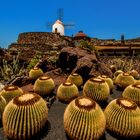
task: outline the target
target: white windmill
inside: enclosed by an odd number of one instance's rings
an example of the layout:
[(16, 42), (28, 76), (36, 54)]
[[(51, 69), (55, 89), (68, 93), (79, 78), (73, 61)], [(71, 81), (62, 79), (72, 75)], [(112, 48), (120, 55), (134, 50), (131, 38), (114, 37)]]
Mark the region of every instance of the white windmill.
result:
[(65, 24), (62, 22), (63, 14), (63, 9), (61, 8), (59, 8), (57, 13), (58, 15), (58, 19), (52, 24), (53, 23), (48, 23), (47, 25), (48, 27), (52, 27), (52, 32), (54, 33), (58, 33), (63, 36), (65, 35), (65, 28), (69, 28), (75, 25), (73, 23), (69, 24), (71, 23), (67, 24)]

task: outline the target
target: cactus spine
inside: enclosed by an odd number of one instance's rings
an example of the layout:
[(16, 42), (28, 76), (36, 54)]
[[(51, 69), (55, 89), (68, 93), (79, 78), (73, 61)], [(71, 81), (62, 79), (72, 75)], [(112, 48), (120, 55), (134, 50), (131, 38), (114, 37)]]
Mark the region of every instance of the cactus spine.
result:
[(69, 102), (75, 98), (78, 97), (79, 93), (77, 86), (75, 84), (68, 82), (66, 82), (62, 84), (58, 87), (57, 92), (57, 97), (60, 101), (65, 102)]
[(135, 138), (140, 136), (140, 110), (136, 103), (131, 100), (122, 98), (118, 98), (120, 99), (116, 99), (110, 102), (108, 106), (106, 108), (104, 112), (106, 119), (106, 126), (107, 130), (111, 131), (111, 132), (120, 137), (129, 138)]
[(70, 74), (67, 79), (67, 83), (68, 82), (74, 83), (77, 87), (80, 87), (83, 83), (83, 79), (79, 74), (75, 73), (71, 74)]
[(55, 86), (54, 82), (52, 78), (45, 76), (43, 76), (39, 78), (35, 81), (34, 88), (34, 92), (37, 93), (42, 96), (47, 96), (48, 95), (54, 90)]
[(4, 97), (7, 103), (15, 97), (23, 94), (23, 93), (22, 89), (16, 86), (12, 85), (7, 85), (9, 86), (5, 86), (4, 88), (0, 93), (0, 95)]
[(64, 114), (64, 127), (65, 131), (70, 138), (76, 140), (85, 140), (98, 139), (104, 134), (105, 130), (105, 126), (106, 122), (104, 114), (102, 110), (98, 104), (94, 101), (91, 99), (87, 97), (82, 96), (80, 97), (79, 97), (70, 102), (70, 103), (66, 108)]
[(108, 85), (103, 79), (97, 78), (92, 78), (88, 80), (85, 84), (83, 88), (83, 94), (88, 97), (89, 97), (98, 102), (103, 102), (107, 100), (110, 94), (110, 90)]
[(46, 103), (43, 98), (42, 98), (38, 95), (34, 93), (27, 93), (20, 96), (15, 97), (14, 99), (10, 101), (6, 107), (5, 107), (3, 115), (3, 124), (4, 132), (8, 138), (13, 139), (22, 139), (26, 140), (27, 139), (31, 139), (34, 135), (38, 134), (45, 124), (47, 120), (48, 113), (48, 109)]

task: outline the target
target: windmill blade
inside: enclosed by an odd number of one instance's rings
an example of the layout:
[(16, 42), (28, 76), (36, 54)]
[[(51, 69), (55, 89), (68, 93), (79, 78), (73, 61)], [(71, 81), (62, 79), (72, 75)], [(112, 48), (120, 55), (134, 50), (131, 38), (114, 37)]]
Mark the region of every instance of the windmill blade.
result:
[(61, 21), (63, 21), (63, 8), (59, 8), (57, 11), (57, 18)]
[(46, 27), (50, 29), (50, 27), (51, 29), (54, 23), (52, 22), (47, 22), (46, 25)]

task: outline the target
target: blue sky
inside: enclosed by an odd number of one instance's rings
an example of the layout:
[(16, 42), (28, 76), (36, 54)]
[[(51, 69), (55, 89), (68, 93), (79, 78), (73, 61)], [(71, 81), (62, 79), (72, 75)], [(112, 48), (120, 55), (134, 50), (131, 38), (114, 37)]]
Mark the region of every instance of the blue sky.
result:
[(103, 39), (111, 38), (120, 39), (120, 35), (123, 34), (125, 35), (125, 38), (131, 38), (140, 37), (140, 0), (0, 0), (0, 47), (6, 47), (12, 43), (12, 42), (16, 42), (19, 33), (24, 32), (41, 31), (45, 32), (47, 31), (52, 31), (46, 27), (46, 22), (54, 22), (57, 18), (57, 8), (64, 8), (64, 15), (63, 19), (64, 23), (74, 22), (75, 24), (74, 28), (68, 29), (66, 31), (66, 35), (76, 34), (79, 30), (83, 30), (85, 33), (91, 37), (95, 37)]

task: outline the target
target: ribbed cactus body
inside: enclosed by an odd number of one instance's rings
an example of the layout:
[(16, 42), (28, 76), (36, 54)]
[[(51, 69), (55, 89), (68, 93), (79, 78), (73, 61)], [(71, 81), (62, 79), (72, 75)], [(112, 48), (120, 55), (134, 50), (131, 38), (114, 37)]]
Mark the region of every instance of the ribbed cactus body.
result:
[(70, 74), (67, 79), (67, 82), (70, 82), (74, 84), (78, 87), (82, 85), (83, 83), (83, 79), (79, 74), (75, 73), (71, 74)]
[(36, 67), (36, 68), (31, 69), (29, 73), (29, 77), (31, 80), (35, 80), (41, 76), (43, 75), (43, 71), (39, 68)]
[(92, 78), (88, 80), (85, 84), (83, 88), (83, 94), (88, 97), (89, 97), (94, 100), (98, 102), (103, 102), (107, 100), (110, 94), (110, 90), (108, 84), (103, 80), (99, 78)]
[(6, 101), (3, 96), (0, 96), (0, 121), (2, 119), (2, 115), (5, 107), (7, 103), (6, 102)]
[(23, 90), (20, 88), (16, 86), (12, 85), (7, 85), (9, 86), (5, 86), (4, 88), (0, 93), (0, 95), (4, 97), (7, 103), (15, 97), (23, 94)]
[(105, 130), (105, 126), (106, 122), (104, 114), (100, 107), (96, 102), (91, 99), (87, 97), (82, 96), (80, 97), (79, 97), (70, 102), (70, 103), (66, 108), (64, 114), (64, 127), (65, 131), (70, 138), (76, 140), (87, 140), (98, 139), (104, 134)]
[(98, 77), (106, 81), (111, 91), (114, 87), (113, 80), (107, 76), (105, 75), (100, 76)]
[(8, 103), (9, 104), (5, 107), (3, 115), (3, 124), (4, 132), (7, 137), (11, 139), (18, 139), (22, 140), (22, 139), (26, 140), (27, 139), (31, 139), (31, 137), (35, 135), (42, 129), (45, 124), (47, 120), (48, 113), (48, 109), (46, 103), (43, 98), (42, 98), (38, 95), (34, 93), (27, 93), (20, 96), (16, 97)]
[(55, 86), (53, 79), (49, 77), (43, 76), (39, 78), (35, 81), (34, 88), (34, 92), (37, 93), (42, 96), (47, 96), (48, 95), (54, 90)]
[(104, 112), (106, 119), (106, 126), (107, 130), (108, 130), (118, 136), (128, 138), (135, 138), (140, 136), (140, 110), (136, 103), (131, 100), (127, 99), (119, 98), (120, 99), (116, 99), (110, 102), (108, 106), (106, 108)]
[(116, 77), (120, 74), (124, 72), (122, 70), (118, 70), (114, 73), (114, 77)]
[(130, 99), (137, 103), (137, 104), (140, 108), (140, 84), (134, 84), (132, 85), (128, 85), (130, 86), (126, 87), (122, 94), (123, 97), (126, 98)]
[(131, 75), (136, 79), (140, 76), (138, 72), (139, 71), (137, 71), (133, 69), (134, 70), (132, 70), (128, 73)]
[(62, 84), (58, 87), (57, 92), (57, 97), (60, 101), (65, 102), (69, 102), (75, 98), (78, 97), (79, 93), (77, 86), (75, 84), (68, 82), (66, 82)]
[(120, 74), (116, 77), (115, 82), (116, 85), (122, 88), (125, 88), (130, 85), (135, 83), (135, 81), (134, 77), (127, 73), (124, 73)]

